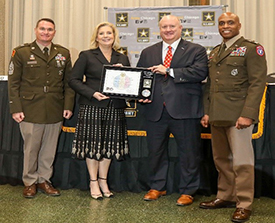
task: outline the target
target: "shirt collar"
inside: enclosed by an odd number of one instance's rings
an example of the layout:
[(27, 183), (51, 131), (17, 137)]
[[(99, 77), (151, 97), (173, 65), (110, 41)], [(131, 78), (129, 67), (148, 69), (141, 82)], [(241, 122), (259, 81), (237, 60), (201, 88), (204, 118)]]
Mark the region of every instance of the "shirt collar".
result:
[(163, 41), (163, 50), (166, 50), (168, 47), (169, 46), (173, 47), (172, 48), (172, 52), (174, 52), (176, 50), (179, 43), (181, 39), (180, 37), (179, 39), (175, 41), (170, 45), (167, 43)]
[(239, 34), (237, 35), (226, 42), (225, 41), (226, 49), (232, 46), (237, 40), (241, 38), (241, 35)]
[(49, 50), (49, 55), (50, 53), (52, 43), (48, 44), (50, 45), (44, 46), (36, 41), (37, 46), (38, 45), (42, 52), (43, 52), (45, 47), (47, 47)]

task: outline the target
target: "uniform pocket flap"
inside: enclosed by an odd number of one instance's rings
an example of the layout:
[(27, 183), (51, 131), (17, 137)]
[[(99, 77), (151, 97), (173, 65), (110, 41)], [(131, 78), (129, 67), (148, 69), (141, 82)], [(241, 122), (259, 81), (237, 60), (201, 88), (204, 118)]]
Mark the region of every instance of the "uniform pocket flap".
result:
[(28, 100), (32, 100), (35, 96), (35, 94), (30, 92), (28, 93), (22, 93), (21, 96), (23, 99)]
[(29, 63), (31, 64), (26, 64), (25, 67), (28, 68), (39, 68), (40, 66), (40, 64), (33, 64)]
[(232, 66), (244, 66), (244, 59), (245, 61), (244, 57), (228, 57), (226, 61), (226, 64)]

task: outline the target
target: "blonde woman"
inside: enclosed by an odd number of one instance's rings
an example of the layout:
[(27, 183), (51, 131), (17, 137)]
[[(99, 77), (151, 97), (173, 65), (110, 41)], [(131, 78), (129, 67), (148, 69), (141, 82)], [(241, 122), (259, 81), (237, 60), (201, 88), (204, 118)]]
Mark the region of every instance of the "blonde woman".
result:
[[(104, 22), (97, 25), (91, 39), (91, 49), (81, 52), (73, 68), (69, 84), (80, 96), (79, 101), (79, 111), (77, 125), (72, 147), (72, 153), (74, 157), (81, 159), (86, 159), (86, 162), (90, 177), (90, 191), (92, 198), (100, 200), (104, 197), (110, 198), (114, 195), (109, 189), (107, 182), (108, 171), (112, 159), (123, 160), (129, 154), (127, 134), (127, 130), (124, 112), (124, 108), (126, 107), (125, 100), (121, 99), (112, 99), (99, 92), (102, 70), (103, 65), (120, 65), (128, 66), (130, 65), (128, 57), (115, 51), (119, 48), (119, 40), (118, 31), (112, 23)], [(83, 79), (85, 75), (85, 83)]]

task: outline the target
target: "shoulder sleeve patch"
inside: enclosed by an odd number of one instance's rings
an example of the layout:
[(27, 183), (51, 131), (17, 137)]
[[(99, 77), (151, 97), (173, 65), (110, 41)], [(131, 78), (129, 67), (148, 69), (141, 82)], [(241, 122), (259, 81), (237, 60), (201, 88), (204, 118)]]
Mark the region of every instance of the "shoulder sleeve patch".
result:
[(256, 47), (256, 51), (259, 56), (264, 56), (265, 52), (264, 53), (264, 48), (260, 45)]
[(12, 52), (11, 58), (12, 56), (13, 58), (16, 52), (15, 48)]

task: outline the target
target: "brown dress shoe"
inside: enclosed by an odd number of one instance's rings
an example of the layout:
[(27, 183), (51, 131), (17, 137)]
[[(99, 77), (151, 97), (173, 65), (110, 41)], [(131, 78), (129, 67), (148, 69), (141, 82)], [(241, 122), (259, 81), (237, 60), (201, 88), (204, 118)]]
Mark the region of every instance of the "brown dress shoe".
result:
[(146, 201), (157, 200), (159, 197), (164, 196), (166, 195), (166, 191), (160, 191), (152, 189), (150, 190), (149, 191), (149, 192), (145, 195), (143, 199)]
[(179, 199), (178, 199), (176, 204), (179, 206), (183, 206), (192, 204), (194, 199), (192, 196), (188, 195), (182, 194)]
[(251, 214), (251, 210), (249, 210), (242, 208), (236, 208), (236, 209), (232, 217), (231, 221), (234, 222), (244, 222), (248, 220), (249, 220)]
[(236, 203), (231, 201), (227, 201), (217, 198), (208, 202), (201, 202), (199, 206), (200, 208), (209, 209), (227, 208), (231, 208), (236, 207)]
[(38, 190), (50, 196), (60, 196), (60, 194), (59, 190), (55, 189), (49, 182), (46, 181), (42, 183), (38, 183), (37, 186)]
[(25, 186), (23, 192), (23, 196), (26, 198), (32, 198), (36, 195), (37, 191), (37, 189), (36, 184), (33, 184), (29, 186)]

